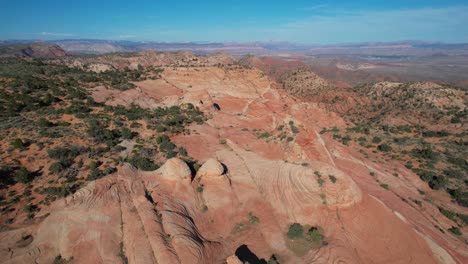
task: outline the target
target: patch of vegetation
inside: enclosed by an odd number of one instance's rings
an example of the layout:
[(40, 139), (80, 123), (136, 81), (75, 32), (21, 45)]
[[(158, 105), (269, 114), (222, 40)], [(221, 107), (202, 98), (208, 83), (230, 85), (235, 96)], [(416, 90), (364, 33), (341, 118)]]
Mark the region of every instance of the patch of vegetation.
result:
[(387, 184), (381, 183), (380, 186), (381, 187), (387, 190), (389, 190), (389, 185)]
[(72, 257), (68, 259), (63, 258), (61, 255), (57, 255), (54, 259), (54, 260), (53, 264), (68, 264), (73, 262), (73, 257)]
[(386, 152), (392, 151), (393, 148), (388, 144), (387, 143), (384, 143), (379, 145), (378, 146), (377, 148), (379, 151)]
[(141, 170), (146, 171), (153, 171), (158, 169), (160, 167), (152, 161), (149, 157), (143, 156), (141, 154), (137, 153), (136, 153), (127, 159), (127, 161), (135, 167)]
[(198, 193), (202, 193), (204, 190), (204, 186), (202, 185), (198, 185), (200, 186), (197, 186), (196, 190)]
[(448, 229), (448, 231), (457, 236), (461, 236), (463, 234), (461, 230), (457, 227), (453, 226), (452, 227)]
[(317, 248), (322, 246), (327, 245), (323, 232), (322, 228), (315, 226), (308, 226), (310, 225), (303, 226), (297, 223), (295, 223), (290, 225), (287, 235), (288, 239), (286, 242), (289, 248), (299, 256), (305, 255), (309, 250), (313, 248)]
[(249, 223), (251, 224), (255, 224), (259, 222), (259, 218), (256, 216), (252, 214), (254, 213), (250, 212), (248, 213)]
[(16, 169), (14, 176), (15, 181), (18, 182), (26, 184), (29, 183), (35, 178), (35, 174), (34, 173), (29, 171), (24, 167), (18, 167), (20, 168)]
[(289, 239), (293, 239), (302, 238), (304, 237), (304, 229), (302, 225), (298, 223), (294, 223), (290, 225), (287, 235)]
[(313, 242), (317, 244), (322, 244), (324, 237), (321, 232), (319, 228), (315, 227), (312, 227), (308, 230), (307, 235), (311, 240)]
[(128, 264), (128, 259), (126, 255), (125, 254), (124, 250), (124, 246), (123, 242), (120, 242), (119, 246), (120, 246), (119, 254), (118, 255), (121, 259), (124, 264)]

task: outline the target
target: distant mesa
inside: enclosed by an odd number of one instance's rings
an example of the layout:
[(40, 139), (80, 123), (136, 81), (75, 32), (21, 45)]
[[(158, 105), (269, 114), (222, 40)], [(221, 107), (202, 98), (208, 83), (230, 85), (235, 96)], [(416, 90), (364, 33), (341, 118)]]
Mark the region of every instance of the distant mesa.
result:
[(56, 44), (37, 42), (33, 43), (19, 44), (0, 46), (0, 57), (6, 57), (29, 58), (49, 58), (64, 57), (68, 55), (66, 51)]

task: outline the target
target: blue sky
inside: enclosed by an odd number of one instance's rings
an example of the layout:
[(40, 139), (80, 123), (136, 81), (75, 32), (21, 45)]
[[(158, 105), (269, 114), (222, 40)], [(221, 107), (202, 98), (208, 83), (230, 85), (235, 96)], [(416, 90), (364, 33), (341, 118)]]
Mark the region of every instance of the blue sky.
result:
[(44, 40), (82, 38), (145, 41), (237, 41), (241, 42), (258, 41), (286, 41), (319, 44), (354, 42), (416, 40), (451, 42), (468, 42), (468, 1), (452, 0), (436, 1), (432, 0), (352, 1), (335, 0), (329, 1), (307, 1), (285, 0), (281, 1), (211, 0), (174, 1), (146, 0), (139, 1), (117, 0), (0, 0), (0, 39), (40, 39)]

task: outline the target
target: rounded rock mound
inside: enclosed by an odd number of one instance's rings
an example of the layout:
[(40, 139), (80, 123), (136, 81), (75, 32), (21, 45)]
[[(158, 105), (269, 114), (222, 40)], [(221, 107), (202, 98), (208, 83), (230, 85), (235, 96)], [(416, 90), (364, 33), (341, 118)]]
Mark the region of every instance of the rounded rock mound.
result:
[(170, 178), (174, 179), (178, 177), (182, 179), (191, 179), (192, 174), (190, 169), (186, 163), (180, 159), (178, 158), (172, 158), (166, 161), (166, 162), (159, 170), (163, 178)]
[(217, 177), (223, 175), (225, 170), (223, 166), (218, 160), (211, 158), (210, 158), (201, 166), (197, 173), (197, 177), (203, 177), (201, 176), (212, 177)]

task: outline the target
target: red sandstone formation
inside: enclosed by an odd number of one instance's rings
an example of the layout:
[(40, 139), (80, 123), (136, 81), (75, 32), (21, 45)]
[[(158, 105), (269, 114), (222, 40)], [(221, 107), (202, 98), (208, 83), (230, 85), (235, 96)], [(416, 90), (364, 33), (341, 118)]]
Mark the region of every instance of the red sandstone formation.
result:
[[(427, 204), (422, 210), (402, 201), (401, 197), (418, 197), (418, 189), (428, 191), (427, 185), (415, 174), (396, 162), (379, 164), (363, 159), (353, 150), (318, 132), (324, 127), (344, 128), (346, 124), (342, 118), (316, 104), (300, 101), (288, 95), (259, 70), (207, 66), (203, 67), (166, 67), (160, 79), (134, 83), (139, 87), (123, 92), (96, 87), (93, 94), (96, 100), (110, 104), (126, 104), (135, 103), (148, 108), (191, 102), (211, 117), (206, 124), (190, 126), (191, 135), (177, 135), (171, 139), (186, 150), (203, 165), (194, 176), (185, 162), (176, 158), (168, 160), (163, 167), (153, 172), (141, 172), (129, 166), (122, 167), (113, 175), (90, 183), (71, 197), (55, 202), (48, 217), (39, 224), (24, 228), (0, 233), (0, 263), (51, 263), (58, 254), (65, 259), (73, 258), (73, 263), (122, 263), (126, 257), (129, 263), (222, 263), (242, 263), (238, 256), (233, 256), (238, 248), (245, 244), (259, 259), (268, 260), (273, 254), (283, 263), (468, 263), (468, 249), (465, 243), (447, 233), (443, 234), (433, 226), (437, 223), (445, 228), (451, 226), (433, 205)], [(286, 235), (291, 223), (322, 227), (326, 244), (300, 252)], [(377, 178), (389, 185), (390, 190), (383, 189), (368, 175), (371, 170)], [(401, 177), (394, 177), (390, 173), (396, 166)], [(163, 61), (167, 55), (150, 53)], [(255, 215), (259, 221), (249, 222), (249, 215)], [(178, 54), (186, 59), (192, 54)], [(336, 182), (331, 181), (329, 175), (335, 176)], [(321, 176), (324, 182), (318, 183)]]

